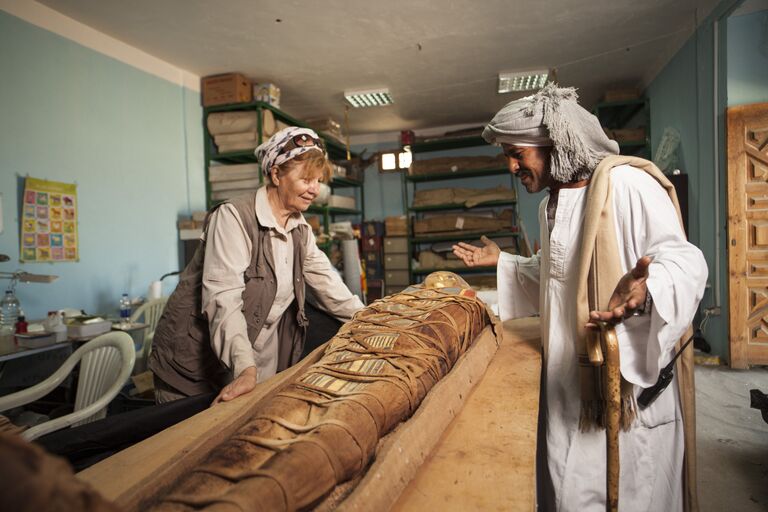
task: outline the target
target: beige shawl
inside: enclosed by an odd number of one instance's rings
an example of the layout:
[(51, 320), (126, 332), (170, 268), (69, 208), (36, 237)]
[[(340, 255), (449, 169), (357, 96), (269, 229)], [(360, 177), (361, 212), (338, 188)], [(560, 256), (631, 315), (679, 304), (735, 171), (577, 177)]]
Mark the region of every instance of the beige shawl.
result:
[[(594, 361), (603, 359), (598, 337), (583, 326), (589, 317), (589, 311), (595, 309), (605, 310), (617, 283), (623, 274), (620, 263), (615, 229), (610, 182), (610, 171), (615, 167), (627, 164), (645, 171), (657, 180), (668, 193), (678, 213), (678, 217), (682, 225), (678, 201), (673, 185), (652, 162), (636, 157), (617, 155), (603, 159), (592, 176), (589, 186), (582, 235), (582, 244), (579, 256), (579, 283), (576, 300), (577, 308), (577, 330), (576, 347), (580, 368), (582, 409), (580, 425), (582, 429), (605, 428), (604, 396), (602, 386), (604, 365), (595, 367)], [(684, 482), (684, 507), (686, 511), (698, 510), (696, 487), (695, 424), (695, 405), (693, 365), (693, 347), (689, 346), (676, 363), (676, 372), (680, 394), (685, 433)], [(628, 430), (631, 426), (635, 412), (633, 386), (622, 379), (622, 428)], [(691, 329), (677, 344), (678, 346), (690, 336)]]

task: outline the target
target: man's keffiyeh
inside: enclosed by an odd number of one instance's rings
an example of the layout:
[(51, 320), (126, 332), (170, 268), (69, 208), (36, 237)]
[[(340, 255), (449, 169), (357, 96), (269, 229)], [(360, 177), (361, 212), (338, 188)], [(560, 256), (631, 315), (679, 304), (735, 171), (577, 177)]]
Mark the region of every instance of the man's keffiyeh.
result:
[(487, 142), (499, 144), (504, 143), (521, 146), (552, 146), (550, 173), (556, 181), (565, 183), (588, 179), (601, 160), (610, 155), (619, 154), (618, 144), (607, 137), (596, 117), (580, 106), (577, 102), (578, 97), (574, 88), (560, 88), (550, 82), (536, 94), (510, 102), (496, 114), (483, 131), (483, 137)]

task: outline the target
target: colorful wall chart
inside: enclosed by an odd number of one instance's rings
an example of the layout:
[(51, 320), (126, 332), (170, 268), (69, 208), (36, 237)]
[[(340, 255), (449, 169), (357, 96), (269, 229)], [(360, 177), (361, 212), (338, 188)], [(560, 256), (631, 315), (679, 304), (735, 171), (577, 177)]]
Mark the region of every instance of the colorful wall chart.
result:
[(20, 253), (22, 262), (70, 262), (79, 260), (78, 250), (76, 185), (38, 179), (27, 177), (25, 183), (21, 232), (21, 244)]

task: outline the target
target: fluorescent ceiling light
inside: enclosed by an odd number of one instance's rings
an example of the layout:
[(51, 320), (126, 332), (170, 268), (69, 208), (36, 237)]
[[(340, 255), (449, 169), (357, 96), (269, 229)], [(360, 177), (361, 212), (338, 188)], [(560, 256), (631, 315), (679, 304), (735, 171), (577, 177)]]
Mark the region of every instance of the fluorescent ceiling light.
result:
[(498, 77), (498, 93), (502, 93), (526, 91), (536, 90), (542, 88), (545, 84), (548, 77), (549, 70), (539, 70), (537, 71), (528, 71), (512, 73), (500, 73)]
[(387, 88), (383, 88), (381, 89), (376, 89), (357, 91), (345, 91), (344, 94), (346, 100), (355, 108), (381, 106), (392, 104), (393, 100)]

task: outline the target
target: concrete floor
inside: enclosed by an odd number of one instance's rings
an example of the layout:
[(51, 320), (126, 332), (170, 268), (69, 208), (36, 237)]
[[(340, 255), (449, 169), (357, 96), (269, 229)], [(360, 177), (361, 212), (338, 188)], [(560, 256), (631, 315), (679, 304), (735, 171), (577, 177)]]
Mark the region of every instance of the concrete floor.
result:
[(768, 423), (764, 422), (759, 410), (750, 408), (749, 390), (756, 388), (768, 394), (768, 368), (757, 368), (747, 371), (730, 370), (724, 367), (713, 367), (697, 366), (695, 371), (696, 383), (698, 472), (698, 487), (700, 510), (704, 512), (736, 511), (743, 512), (768, 512)]

